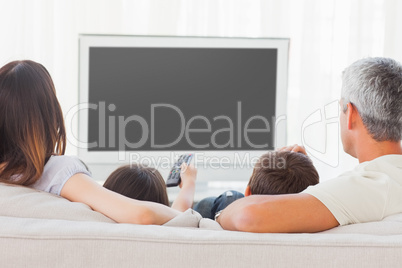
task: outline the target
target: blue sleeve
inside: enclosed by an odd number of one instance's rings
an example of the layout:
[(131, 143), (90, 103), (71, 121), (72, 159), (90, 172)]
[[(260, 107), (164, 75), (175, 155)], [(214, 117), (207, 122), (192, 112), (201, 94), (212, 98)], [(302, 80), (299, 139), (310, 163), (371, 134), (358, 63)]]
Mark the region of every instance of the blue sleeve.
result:
[(44, 168), (44, 171), (41, 177), (32, 187), (36, 189), (48, 192), (54, 194), (59, 195), (64, 185), (70, 177), (78, 173), (82, 173), (91, 176), (91, 173), (87, 169), (85, 165), (76, 157), (62, 155), (64, 156), (53, 156), (49, 159)]

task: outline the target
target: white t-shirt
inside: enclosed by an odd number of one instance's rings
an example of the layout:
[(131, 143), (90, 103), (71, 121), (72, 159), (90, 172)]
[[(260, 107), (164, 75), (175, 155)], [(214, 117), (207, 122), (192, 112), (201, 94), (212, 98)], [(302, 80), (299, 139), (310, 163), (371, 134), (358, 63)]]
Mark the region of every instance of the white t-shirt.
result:
[(331, 212), (341, 225), (382, 220), (386, 216), (402, 212), (402, 155), (385, 155), (371, 161), (360, 163), (354, 170), (344, 173), (338, 177), (307, 188), (302, 192), (312, 195), (321, 201)]
[(61, 190), (68, 179), (74, 175), (78, 173), (83, 173), (87, 175), (91, 176), (91, 174), (87, 169), (83, 163), (77, 158), (72, 156), (60, 155), (62, 156), (51, 156), (44, 168), (43, 174), (38, 181), (34, 183), (31, 187), (35, 189), (45, 191), (53, 194), (60, 195)]

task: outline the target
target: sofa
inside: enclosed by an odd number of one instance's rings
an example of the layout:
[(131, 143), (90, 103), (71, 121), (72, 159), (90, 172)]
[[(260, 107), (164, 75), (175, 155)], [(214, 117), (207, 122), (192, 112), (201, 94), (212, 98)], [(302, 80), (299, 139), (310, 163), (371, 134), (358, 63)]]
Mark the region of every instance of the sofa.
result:
[(314, 234), (260, 234), (228, 231), (222, 230), (218, 223), (208, 219), (204, 219), (196, 212), (189, 210), (162, 226), (145, 226), (130, 224), (118, 224), (100, 213), (93, 211), (84, 204), (72, 202), (58, 196), (21, 186), (16, 186), (0, 183), (0, 267), (7, 267), (402, 267), (402, 214), (390, 216), (379, 222), (364, 223), (345, 226)]

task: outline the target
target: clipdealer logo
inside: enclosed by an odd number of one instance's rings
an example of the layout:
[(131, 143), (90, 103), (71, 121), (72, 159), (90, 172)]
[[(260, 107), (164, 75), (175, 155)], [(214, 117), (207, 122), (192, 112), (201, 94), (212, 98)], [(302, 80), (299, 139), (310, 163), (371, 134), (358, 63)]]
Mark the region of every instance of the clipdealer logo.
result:
[[(276, 121), (275, 117), (271, 117), (271, 122), (265, 117), (261, 115), (254, 115), (248, 118), (243, 118), (241, 102), (237, 102), (236, 109), (236, 118), (232, 118), (226, 115), (219, 115), (212, 118), (208, 118), (202, 115), (197, 115), (193, 116), (186, 121), (184, 114), (180, 108), (171, 104), (152, 104), (150, 107), (150, 122), (148, 123), (145, 118), (139, 115), (131, 115), (126, 117), (121, 115), (109, 115), (116, 110), (115, 104), (109, 104), (107, 107), (105, 102), (99, 102), (99, 104), (83, 103), (75, 106), (68, 111), (66, 115), (66, 122), (72, 122), (74, 117), (81, 113), (87, 113), (91, 110), (97, 112), (97, 118), (99, 122), (98, 131), (98, 136), (96, 141), (80, 141), (78, 137), (73, 133), (69, 133), (69, 142), (79, 148), (83, 149), (116, 147), (120, 150), (131, 149), (141, 149), (149, 140), (151, 148), (156, 149), (169, 149), (184, 139), (188, 145), (195, 149), (208, 149), (241, 148), (243, 141), (250, 147), (254, 149), (263, 149), (271, 145), (267, 142), (258, 144), (252, 141), (249, 134), (260, 133), (269, 133), (273, 132)], [(157, 117), (157, 113), (163, 113), (168, 110), (176, 114), (175, 119), (180, 121), (180, 130), (178, 135), (175, 139), (164, 144), (158, 144), (155, 140), (155, 122)], [(141, 136), (134, 142), (126, 138), (126, 128), (131, 124), (136, 124), (140, 129)], [(208, 143), (201, 144), (194, 142), (193, 135), (199, 133), (210, 134), (210, 139)], [(228, 139), (224, 142), (218, 143), (217, 136), (223, 133), (226, 133)], [(226, 127), (217, 129), (213, 131), (213, 125), (219, 121), (228, 126)], [(193, 127), (194, 123), (201, 123), (206, 126), (203, 128), (197, 128)], [(258, 122), (261, 128), (251, 128), (253, 122)]]

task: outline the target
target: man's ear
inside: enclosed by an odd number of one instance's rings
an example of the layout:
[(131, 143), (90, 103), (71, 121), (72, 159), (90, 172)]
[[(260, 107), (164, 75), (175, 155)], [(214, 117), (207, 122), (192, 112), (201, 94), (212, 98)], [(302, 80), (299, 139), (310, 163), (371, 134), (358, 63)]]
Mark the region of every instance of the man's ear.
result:
[(250, 196), (252, 194), (250, 188), (250, 187), (248, 184), (245, 191), (245, 196)]
[(347, 109), (346, 113), (347, 127), (348, 130), (351, 130), (353, 125), (354, 119), (355, 115), (356, 117), (356, 112), (355, 107), (351, 104), (353, 103), (347, 103)]

